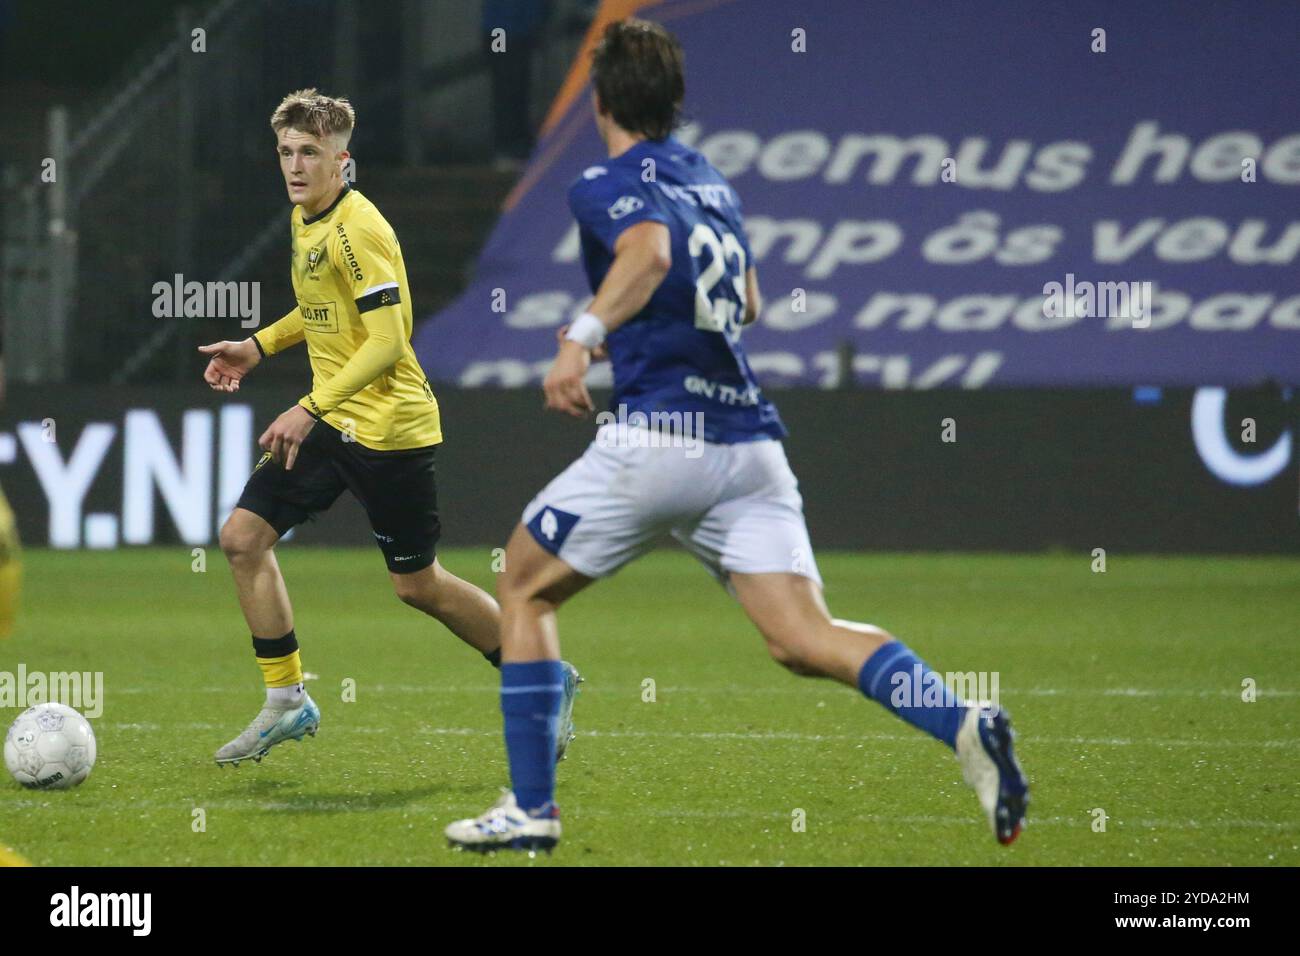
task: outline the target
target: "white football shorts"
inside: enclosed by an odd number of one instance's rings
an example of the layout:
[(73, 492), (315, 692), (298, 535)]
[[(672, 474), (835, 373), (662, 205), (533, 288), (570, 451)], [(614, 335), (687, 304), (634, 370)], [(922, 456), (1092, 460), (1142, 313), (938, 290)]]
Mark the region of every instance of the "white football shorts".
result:
[(612, 574), (671, 535), (700, 560), (725, 586), (729, 573), (798, 573), (821, 584), (802, 510), (802, 497), (780, 441), (768, 439), (732, 444), (689, 442), (647, 429), (620, 423), (601, 425), (587, 451), (547, 485), (525, 509), (522, 520), (538, 544), (587, 577), (600, 578)]

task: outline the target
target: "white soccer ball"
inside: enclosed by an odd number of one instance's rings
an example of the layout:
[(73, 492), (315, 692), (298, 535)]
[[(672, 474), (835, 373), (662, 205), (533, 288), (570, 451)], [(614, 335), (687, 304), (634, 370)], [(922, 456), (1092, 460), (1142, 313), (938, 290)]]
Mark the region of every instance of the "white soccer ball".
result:
[(35, 705), (18, 716), (8, 731), (4, 745), (5, 764), (10, 773), (20, 784), (30, 789), (67, 789), (82, 783), (90, 774), (96, 759), (96, 741), (90, 723), (74, 709), (61, 703), (51, 702)]

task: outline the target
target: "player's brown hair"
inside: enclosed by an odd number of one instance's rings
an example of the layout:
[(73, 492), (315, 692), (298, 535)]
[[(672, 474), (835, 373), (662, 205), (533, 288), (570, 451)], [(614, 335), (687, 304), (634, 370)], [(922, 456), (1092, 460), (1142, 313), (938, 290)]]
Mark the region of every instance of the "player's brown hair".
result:
[(639, 133), (653, 140), (663, 140), (678, 123), (685, 92), (683, 52), (677, 40), (659, 24), (636, 18), (629, 18), (608, 25), (592, 54), (591, 77), (603, 113), (609, 114), (619, 126), (631, 133)]
[(273, 112), (270, 121), (272, 129), (278, 134), (281, 130), (289, 128), (312, 134), (321, 139), (333, 136), (340, 136), (345, 147), (355, 126), (355, 112), (347, 98), (330, 97), (320, 93), (315, 87), (295, 91), (286, 96)]

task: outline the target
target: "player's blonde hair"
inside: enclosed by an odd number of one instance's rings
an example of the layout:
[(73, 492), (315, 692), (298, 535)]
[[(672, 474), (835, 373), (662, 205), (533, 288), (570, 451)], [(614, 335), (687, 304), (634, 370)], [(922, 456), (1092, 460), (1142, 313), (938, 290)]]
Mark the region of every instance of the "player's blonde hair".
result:
[(332, 137), (338, 138), (342, 148), (346, 148), (355, 124), (355, 112), (350, 102), (345, 98), (330, 97), (320, 93), (315, 87), (295, 91), (286, 96), (273, 112), (270, 121), (271, 127), (277, 134), (284, 129), (289, 128), (312, 134), (321, 139)]

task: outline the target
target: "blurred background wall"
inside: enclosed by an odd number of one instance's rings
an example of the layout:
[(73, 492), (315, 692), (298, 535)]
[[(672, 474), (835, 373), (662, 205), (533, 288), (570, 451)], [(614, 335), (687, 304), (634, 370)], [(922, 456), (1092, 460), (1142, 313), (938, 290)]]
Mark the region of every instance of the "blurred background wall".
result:
[[(289, 311), (288, 212), (267, 119), (285, 92), (308, 85), (351, 97), (358, 111), (352, 176), (396, 228), (411, 278), (418, 354), (446, 409), (448, 442), (441, 453), (448, 544), (497, 543), (529, 495), (589, 439), (590, 427), (542, 417), (536, 391), (558, 326), (587, 295), (562, 191), (601, 152), (590, 118), (581, 51), (595, 22), (639, 6), (678, 33), (688, 54), (687, 138), (726, 171), (743, 198), (770, 306), (745, 342), (793, 430), (789, 445), (819, 545), (856, 548), (1089, 548), (1100, 535), (1138, 550), (1300, 551), (1300, 483), (1294, 450), (1300, 329), (1298, 74), (1281, 50), (1299, 34), (1298, 3), (1042, 4), (1011, 0), (993, 6), (831, 0), (811, 6), (766, 0), (373, 0), (216, 0), (202, 1), (0, 0), (0, 324), (10, 396), (0, 411), (0, 475), (28, 543), (72, 547), (211, 540), (254, 459), (256, 428), (304, 390), (311, 371), (303, 348), (263, 365), (239, 402), (216, 400), (202, 384), (195, 344), (248, 334), (230, 315), (155, 316), (153, 286), (174, 276), (257, 287), (263, 325)], [(1040, 326), (1034, 295), (1070, 270), (1083, 279), (1155, 279), (1196, 304), (1164, 303), (1151, 333), (1094, 321), (1059, 330)], [(971, 213), (1013, 228), (1061, 227), (1059, 254), (1034, 264), (1034, 242), (963, 261), (936, 262), (921, 241)], [(369, 541), (350, 504), (302, 530), (302, 541)], [(869, 317), (863, 303), (881, 292), (933, 297), (948, 310), (913, 322), (904, 307)], [(990, 300), (1009, 293), (1029, 309), (995, 327), (957, 301), (968, 291)], [(1092, 237), (1101, 219), (1142, 240), (1117, 264), (1102, 264)], [(865, 231), (895, 226), (907, 237), (895, 255), (872, 257)], [(1119, 157), (1149, 139), (1131, 184), (1115, 185)], [(936, 142), (956, 155), (953, 183), (930, 167)], [(1059, 177), (1081, 170), (1080, 144), (1095, 160), (1068, 189)], [(499, 287), (511, 294), (504, 313), (488, 304)], [(1248, 158), (1259, 174), (1248, 183), (1235, 167)], [(809, 294), (806, 313), (789, 304), (798, 291)], [(956, 441), (940, 440), (947, 419), (956, 422)]]

